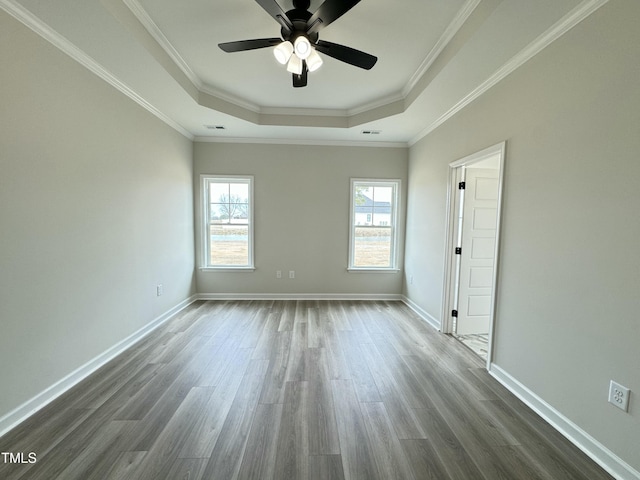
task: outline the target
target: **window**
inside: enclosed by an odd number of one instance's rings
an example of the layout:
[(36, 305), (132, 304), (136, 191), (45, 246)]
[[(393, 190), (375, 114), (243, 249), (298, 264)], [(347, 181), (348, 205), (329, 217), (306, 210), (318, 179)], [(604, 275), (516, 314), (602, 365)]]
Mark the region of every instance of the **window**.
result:
[(204, 268), (253, 268), (253, 223), (252, 219), (253, 207), (253, 177), (209, 176), (202, 176), (203, 214), (203, 256)]
[(396, 225), (400, 180), (367, 180), (351, 179), (351, 212), (349, 270), (396, 270)]

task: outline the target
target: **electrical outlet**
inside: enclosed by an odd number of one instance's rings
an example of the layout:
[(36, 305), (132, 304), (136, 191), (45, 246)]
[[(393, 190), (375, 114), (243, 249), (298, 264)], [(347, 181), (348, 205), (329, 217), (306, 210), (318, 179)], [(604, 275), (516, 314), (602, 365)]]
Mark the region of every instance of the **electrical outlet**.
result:
[(629, 389), (611, 380), (610, 384), (608, 401), (610, 403), (628, 413), (630, 391)]
[(157, 296), (161, 296), (163, 293), (163, 286), (162, 284), (158, 284), (156, 290)]
[(282, 272), (281, 270), (277, 270), (276, 273), (276, 277), (277, 279), (281, 279), (282, 277)]
[(291, 270), (293, 271), (289, 271), (289, 277), (290, 279), (294, 279), (295, 277), (295, 271)]

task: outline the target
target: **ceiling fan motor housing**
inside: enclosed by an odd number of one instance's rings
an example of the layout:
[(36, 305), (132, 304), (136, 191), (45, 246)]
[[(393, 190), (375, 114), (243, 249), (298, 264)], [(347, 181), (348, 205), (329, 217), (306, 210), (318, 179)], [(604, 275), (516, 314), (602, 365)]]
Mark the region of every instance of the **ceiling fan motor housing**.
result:
[[(292, 9), (285, 13), (293, 25), (294, 28), (292, 32), (285, 28), (281, 28), (281, 35), (284, 40), (294, 42), (300, 36), (305, 36), (313, 44), (317, 43), (319, 36), (317, 32), (309, 34), (306, 33), (308, 26), (308, 22), (312, 15), (310, 12), (305, 9), (297, 8)], [(300, 3), (306, 4), (308, 9), (309, 2), (307, 0)]]
[(294, 9), (307, 11), (309, 9), (310, 5), (310, 0), (293, 0), (293, 3)]

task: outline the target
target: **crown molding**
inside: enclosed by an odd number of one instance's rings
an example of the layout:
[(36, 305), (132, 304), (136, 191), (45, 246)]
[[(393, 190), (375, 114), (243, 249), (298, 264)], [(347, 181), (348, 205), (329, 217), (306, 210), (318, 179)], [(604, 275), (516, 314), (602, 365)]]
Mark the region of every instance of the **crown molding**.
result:
[(201, 94), (202, 93), (217, 98), (253, 113), (256, 114), (261, 114), (261, 106), (237, 96), (229, 93), (205, 83), (200, 83), (202, 84), (198, 87)]
[(513, 57), (486, 80), (464, 97), (446, 112), (410, 140), (408, 145), (412, 146), (433, 131), (501, 81), (552, 43), (607, 3), (610, 0), (585, 0)]
[(203, 82), (201, 78), (195, 73), (153, 20), (141, 4), (136, 0), (121, 0), (162, 49), (189, 80), (199, 92), (212, 96), (250, 111), (254, 113), (261, 113), (260, 106), (256, 104), (212, 86)]
[(468, 0), (459, 11), (438, 40), (419, 67), (409, 80), (402, 91), (401, 95), (403, 99), (407, 98), (410, 93), (429, 69), (433, 63), (452, 40), (482, 0)]
[(352, 108), (347, 111), (347, 116), (352, 117), (374, 111), (375, 110), (386, 107), (399, 101), (403, 102), (405, 101), (405, 97), (402, 93), (398, 92), (393, 94), (383, 97), (357, 107)]
[(10, 15), (77, 62), (125, 95), (188, 139), (193, 140), (194, 136), (182, 126), (163, 113), (139, 95), (128, 86), (113, 75), (104, 67), (64, 37), (47, 25), (21, 5), (11, 0), (0, 0), (0, 7)]
[(282, 145), (321, 146), (356, 147), (383, 148), (407, 148), (410, 146), (405, 142), (377, 142), (355, 141), (322, 140), (320, 139), (296, 139), (244, 137), (222, 137), (196, 136), (193, 142), (208, 143), (226, 143), (249, 144)]
[(188, 64), (170, 42), (142, 6), (137, 0), (121, 0), (147, 31), (177, 66), (199, 91), (203, 88), (203, 83), (199, 77), (193, 71)]

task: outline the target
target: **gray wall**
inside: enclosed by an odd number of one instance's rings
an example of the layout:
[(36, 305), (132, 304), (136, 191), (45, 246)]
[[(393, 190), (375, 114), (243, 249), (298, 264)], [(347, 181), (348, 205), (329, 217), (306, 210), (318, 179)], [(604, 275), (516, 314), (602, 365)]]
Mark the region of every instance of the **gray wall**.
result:
[[(193, 267), (192, 143), (0, 10), (0, 260), (0, 409), (0, 418), (193, 294), (194, 290)], [(156, 298), (156, 283), (163, 283), (165, 295)]]
[[(407, 275), (414, 274), (414, 283), (405, 287), (406, 296), (439, 320), (441, 307), (448, 163), (506, 139), (507, 143), (501, 253), (494, 363), (639, 471), (640, 405), (637, 399), (640, 392), (640, 320), (640, 255), (637, 248), (639, 235), (640, 181), (640, 60), (640, 2), (633, 0), (613, 0), (456, 116), (411, 148), (409, 170), (409, 204), (405, 261)], [(626, 414), (606, 403), (610, 378), (632, 389), (630, 413)]]
[[(402, 197), (399, 244), (403, 245), (403, 235), (407, 174), (408, 150), (403, 148), (374, 148), (208, 143), (196, 143), (194, 149), (194, 185), (198, 196), (200, 174), (254, 174), (255, 228), (255, 272), (204, 272), (197, 270), (197, 288), (199, 293), (264, 294), (400, 294), (402, 287), (402, 273), (347, 273), (350, 177), (383, 178), (398, 178), (402, 180)], [(196, 226), (196, 243), (199, 250), (201, 241), (201, 231), (199, 221)], [(276, 279), (275, 270), (283, 270), (283, 279)], [(287, 278), (290, 270), (297, 272), (294, 281)], [(201, 206), (197, 196), (196, 209)], [(400, 267), (403, 256), (400, 248)]]

